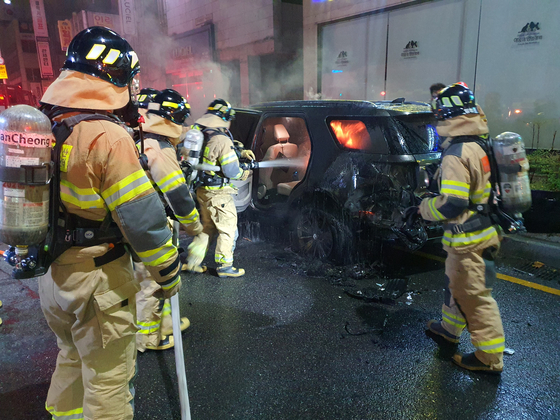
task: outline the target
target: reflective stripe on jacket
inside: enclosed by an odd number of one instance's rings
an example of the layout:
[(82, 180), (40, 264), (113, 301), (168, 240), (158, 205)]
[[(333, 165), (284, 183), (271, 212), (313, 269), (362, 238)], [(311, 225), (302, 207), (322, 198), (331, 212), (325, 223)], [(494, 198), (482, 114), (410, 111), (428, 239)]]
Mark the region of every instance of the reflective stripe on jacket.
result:
[(148, 178), (138, 162), (138, 154), (131, 137), (122, 127), (109, 121), (95, 120), (81, 122), (75, 126), (72, 133), (63, 144), (61, 152), (61, 199), (68, 212), (83, 218), (98, 221), (104, 220), (110, 210), (113, 219), (118, 225), (127, 241), (141, 258), (157, 282), (168, 286), (177, 281), (180, 268), (177, 249), (171, 242), (171, 233), (167, 226), (166, 216), (160, 203), (153, 201), (157, 196)]
[[(218, 174), (218, 176), (235, 180), (240, 179), (243, 175), (243, 170), (240, 166), (233, 142), (229, 137), (224, 134), (214, 134), (210, 135), (209, 140), (205, 143), (202, 158), (202, 163), (221, 167), (221, 170)], [(205, 186), (199, 187), (208, 190), (224, 190), (232, 194), (233, 185), (229, 183), (224, 183), (224, 185), (214, 186)], [(206, 171), (211, 176), (216, 175), (216, 172), (210, 171)], [(211, 129), (212, 127), (207, 127)]]
[(183, 172), (178, 163), (175, 149), (171, 144), (151, 138), (146, 138), (144, 141), (145, 153), (148, 158), (148, 176), (154, 183), (156, 187), (165, 197), (178, 221), (182, 224), (188, 234), (195, 235), (201, 232), (202, 228), (195, 202), (191, 195), (190, 190), (186, 182)]
[(445, 250), (453, 249), (458, 252), (482, 249), (499, 243), (498, 232), (494, 226), (474, 232), (455, 234), (445, 227), (449, 224), (461, 224), (468, 220), (474, 213), (468, 209), (469, 203), (484, 204), (488, 202), (491, 189), (489, 167), (486, 154), (480, 146), (474, 142), (457, 143), (449, 145), (449, 139), (442, 158), (440, 196), (424, 199), (420, 206), (420, 211), (423, 218), (430, 221), (443, 221), (445, 230), (442, 241)]

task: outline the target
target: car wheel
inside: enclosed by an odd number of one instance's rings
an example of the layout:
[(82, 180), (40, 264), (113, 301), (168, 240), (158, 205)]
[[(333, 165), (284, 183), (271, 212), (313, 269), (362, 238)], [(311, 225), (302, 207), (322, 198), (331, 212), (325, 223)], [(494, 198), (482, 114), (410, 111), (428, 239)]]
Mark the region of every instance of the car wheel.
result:
[(350, 229), (342, 222), (338, 220), (331, 214), (325, 211), (309, 207), (302, 209), (296, 218), (294, 224), (292, 237), (293, 239), (292, 245), (295, 250), (306, 257), (328, 261), (338, 264), (346, 264), (351, 262), (352, 258), (351, 246), (352, 240), (352, 235)]

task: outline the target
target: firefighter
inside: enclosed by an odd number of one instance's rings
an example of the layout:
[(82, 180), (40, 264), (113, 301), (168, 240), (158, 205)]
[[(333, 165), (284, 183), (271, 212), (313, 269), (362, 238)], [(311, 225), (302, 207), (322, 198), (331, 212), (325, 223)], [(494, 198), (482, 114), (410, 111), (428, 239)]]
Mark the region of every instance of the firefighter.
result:
[(476, 352), (468, 354), (455, 353), (452, 361), (465, 369), (498, 373), (503, 370), (503, 351), (505, 347), (504, 331), (498, 306), (491, 294), (496, 277), (494, 262), (501, 240), (497, 228), (493, 226), (489, 217), (478, 212), (487, 205), (491, 190), (489, 158), (477, 141), (487, 138), (489, 132), (486, 118), (480, 107), (476, 105), (473, 93), (464, 83), (456, 83), (441, 90), (433, 103), (433, 110), (437, 121), (437, 130), (439, 135), (446, 138), (442, 145), (443, 151), (440, 178), (440, 196), (423, 199), (418, 210), (424, 220), (444, 222), (443, 249), (448, 252), (445, 264), (445, 297), (442, 309), (442, 321), (429, 320), (427, 328), (433, 333), (452, 343), (458, 343), (463, 329), (467, 327)]
[[(142, 261), (159, 286), (157, 293), (168, 298), (179, 291), (181, 265), (162, 204), (140, 164), (133, 139), (114, 117), (113, 111), (123, 115), (134, 115), (130, 87), (132, 80), (139, 70), (138, 58), (128, 42), (113, 31), (103, 27), (91, 27), (77, 34), (70, 43), (61, 74), (48, 88), (41, 100), (44, 112), (57, 123), (69, 124), (82, 115), (106, 117), (82, 121), (74, 125), (70, 135), (63, 144), (60, 156), (60, 188), (62, 217), (58, 222), (67, 230), (64, 240), (72, 245), (52, 263), (49, 274), (39, 280), (41, 306), (49, 326), (57, 337), (59, 351), (45, 406), (53, 418), (132, 419), (134, 391), (132, 382), (136, 369), (136, 311), (135, 294), (141, 289), (134, 277), (131, 253)], [(85, 231), (86, 238), (102, 233), (113, 237), (95, 245), (85, 246), (76, 233)]]
[[(139, 95), (139, 105), (147, 109), (143, 126), (144, 136), (144, 148), (147, 159), (148, 169), (147, 174), (169, 210), (167, 215), (178, 220), (187, 234), (194, 236), (202, 232), (202, 227), (196, 207), (183, 173), (176, 158), (176, 148), (180, 141), (184, 122), (190, 114), (190, 105), (176, 90), (166, 89), (149, 98), (143, 98), (142, 90)], [(164, 350), (174, 346), (174, 339), (172, 333), (171, 307), (168, 299), (162, 299), (152, 294), (159, 287), (140, 262), (134, 268), (142, 289), (136, 296), (138, 317), (137, 347), (140, 352), (146, 349), (157, 350)], [(181, 320), (181, 332), (190, 325), (189, 319), (184, 316)]]
[(251, 171), (242, 169), (239, 163), (239, 157), (247, 158), (254, 161), (254, 156), (250, 150), (243, 150), (238, 158), (236, 153), (234, 141), (229, 129), (231, 122), (234, 118), (235, 112), (230, 104), (222, 99), (215, 99), (209, 106), (206, 113), (195, 122), (195, 127), (201, 130), (204, 135), (203, 153), (201, 163), (218, 166), (222, 169), (218, 172), (208, 171), (201, 171), (200, 178), (200, 185), (196, 190), (203, 226), (203, 232), (195, 237), (189, 246), (189, 255), (187, 261), (187, 269), (194, 272), (206, 272), (206, 267), (200, 265), (204, 258), (210, 239), (217, 235), (217, 241), (215, 251), (215, 261), (218, 266), (217, 273), (219, 277), (242, 277), (245, 273), (245, 269), (233, 267), (233, 256), (238, 233), (237, 228), (237, 213), (233, 197), (237, 189), (231, 184), (229, 180), (246, 180)]

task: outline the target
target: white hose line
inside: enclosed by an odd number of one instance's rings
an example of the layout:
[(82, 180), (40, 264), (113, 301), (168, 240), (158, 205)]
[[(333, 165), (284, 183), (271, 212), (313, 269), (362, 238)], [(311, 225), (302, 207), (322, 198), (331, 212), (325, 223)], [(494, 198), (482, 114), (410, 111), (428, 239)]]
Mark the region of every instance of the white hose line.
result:
[[(175, 359), (181, 410), (181, 420), (191, 420), (190, 407), (187, 385), (183, 345), (180, 324), (181, 326), (181, 320), (179, 302), (179, 298), (178, 293), (171, 297), (171, 311), (173, 331), (174, 341), (174, 347)], [(177, 221), (173, 221), (173, 243), (178, 247), (178, 240), (179, 224)]]

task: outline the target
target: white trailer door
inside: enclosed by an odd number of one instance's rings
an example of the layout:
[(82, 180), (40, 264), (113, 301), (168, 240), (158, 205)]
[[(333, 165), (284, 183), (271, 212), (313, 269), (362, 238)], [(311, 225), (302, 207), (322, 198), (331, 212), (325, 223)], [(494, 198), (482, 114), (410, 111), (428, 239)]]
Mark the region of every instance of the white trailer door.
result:
[(423, 101), (427, 102), (431, 101), (429, 86), (434, 83), (439, 82), (447, 85), (457, 81), (462, 39), (463, 5), (463, 0), (446, 0), (430, 3), (426, 3), (389, 12), (389, 25), (387, 71), (387, 99), (393, 99), (399, 97), (404, 97), (408, 100)]

